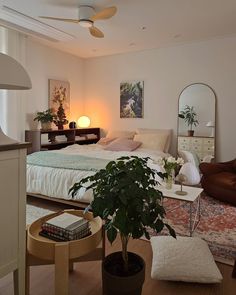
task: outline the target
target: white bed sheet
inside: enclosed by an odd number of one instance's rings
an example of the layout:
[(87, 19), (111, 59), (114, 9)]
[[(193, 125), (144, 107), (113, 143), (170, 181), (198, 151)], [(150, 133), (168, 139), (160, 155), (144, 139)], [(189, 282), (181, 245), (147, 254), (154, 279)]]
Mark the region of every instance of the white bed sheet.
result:
[[(40, 194), (50, 197), (60, 198), (69, 200), (73, 198), (67, 193), (74, 183), (79, 181), (83, 178), (94, 174), (94, 171), (72, 170), (38, 166), (27, 165), (27, 193)], [(67, 154), (73, 154), (110, 160), (114, 160), (122, 156), (128, 156), (135, 155), (141, 157), (149, 157), (154, 161), (150, 161), (150, 167), (159, 171), (160, 169), (156, 161), (161, 157), (170, 155), (159, 151), (140, 148), (132, 152), (125, 152), (127, 151), (117, 152), (104, 150), (101, 145), (96, 144), (82, 145), (74, 144), (63, 149), (50, 151), (54, 153)], [(86, 192), (80, 191), (75, 198), (76, 199), (88, 203), (92, 202), (92, 190)]]

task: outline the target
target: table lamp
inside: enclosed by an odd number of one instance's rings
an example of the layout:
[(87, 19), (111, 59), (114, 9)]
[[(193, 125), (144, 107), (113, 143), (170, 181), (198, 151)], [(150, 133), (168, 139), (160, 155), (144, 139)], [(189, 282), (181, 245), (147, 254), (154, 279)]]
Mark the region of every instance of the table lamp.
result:
[(209, 121), (208, 123), (207, 121), (206, 127), (212, 128), (211, 131), (210, 137), (214, 137), (214, 129), (215, 125), (213, 121)]
[(86, 128), (90, 126), (90, 119), (86, 116), (81, 116), (78, 120), (78, 126), (81, 128)]
[[(17, 61), (11, 57), (5, 54), (1, 53), (0, 54), (0, 89), (17, 90), (26, 90), (32, 88), (32, 86), (30, 78), (28, 74), (21, 64)], [(13, 144), (17, 143), (17, 141), (5, 135), (0, 126), (0, 145), (4, 145)]]

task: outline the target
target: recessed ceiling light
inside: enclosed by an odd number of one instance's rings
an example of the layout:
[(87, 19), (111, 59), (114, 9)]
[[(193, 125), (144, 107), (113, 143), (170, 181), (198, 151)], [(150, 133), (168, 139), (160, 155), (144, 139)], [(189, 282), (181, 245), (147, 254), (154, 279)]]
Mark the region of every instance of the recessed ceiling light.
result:
[(141, 28), (142, 30), (146, 30), (148, 28), (146, 26), (142, 26)]

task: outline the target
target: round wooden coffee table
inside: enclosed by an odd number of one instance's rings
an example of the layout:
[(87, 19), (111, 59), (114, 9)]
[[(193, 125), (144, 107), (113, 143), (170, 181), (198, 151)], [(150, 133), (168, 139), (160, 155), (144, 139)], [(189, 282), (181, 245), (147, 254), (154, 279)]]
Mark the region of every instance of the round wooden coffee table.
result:
[[(27, 275), (26, 284), (29, 293), (29, 266), (48, 264), (55, 264), (55, 295), (68, 295), (69, 268), (73, 268), (73, 262), (95, 260), (100, 260), (104, 258), (105, 250), (104, 235), (101, 218), (97, 217), (93, 219), (93, 214), (90, 212), (85, 213), (81, 210), (66, 210), (62, 211), (75, 215), (82, 216), (90, 221), (91, 235), (78, 240), (62, 242), (56, 242), (50, 239), (40, 236), (41, 226), (44, 222), (62, 213), (63, 212), (52, 213), (37, 220), (30, 225), (27, 230)], [(96, 248), (101, 242), (103, 238), (102, 247)]]

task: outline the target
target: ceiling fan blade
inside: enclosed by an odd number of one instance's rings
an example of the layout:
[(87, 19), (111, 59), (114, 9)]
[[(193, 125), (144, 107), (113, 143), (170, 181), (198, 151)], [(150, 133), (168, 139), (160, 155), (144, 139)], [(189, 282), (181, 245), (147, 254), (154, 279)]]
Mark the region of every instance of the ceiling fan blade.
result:
[(116, 11), (117, 13), (117, 9), (114, 5), (113, 7), (110, 7), (106, 8), (92, 16), (90, 19), (93, 21), (99, 20), (102, 19), (108, 19), (115, 15)]
[(79, 21), (80, 20), (74, 19), (60, 18), (54, 17), (40, 16), (39, 15), (40, 18), (52, 20), (62, 21), (67, 22), (78, 23)]
[(90, 27), (89, 28), (90, 34), (95, 37), (98, 38), (103, 38), (104, 36), (103, 32), (101, 31), (97, 28), (93, 26), (92, 26)]

